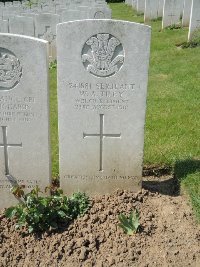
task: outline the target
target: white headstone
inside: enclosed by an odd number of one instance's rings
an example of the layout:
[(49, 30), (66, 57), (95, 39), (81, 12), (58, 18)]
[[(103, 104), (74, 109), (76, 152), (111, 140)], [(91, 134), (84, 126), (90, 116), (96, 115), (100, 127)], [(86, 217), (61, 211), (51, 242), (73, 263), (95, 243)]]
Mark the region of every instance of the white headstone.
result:
[(56, 58), (56, 26), (60, 21), (60, 16), (56, 14), (40, 14), (36, 16), (35, 17), (35, 36), (39, 38), (43, 39), (49, 42), (49, 59), (50, 61), (54, 61)]
[(137, 7), (137, 0), (132, 0), (132, 6), (135, 10)]
[(0, 33), (8, 33), (8, 20), (0, 20)]
[(135, 23), (111, 20), (85, 20), (58, 24), (57, 29), (57, 45), (58, 53), (57, 57), (58, 71), (58, 105), (59, 123), (60, 167), (61, 187), (67, 194), (78, 190), (85, 191), (91, 194), (111, 192), (118, 188), (130, 189), (136, 191), (141, 188), (145, 114), (150, 40), (150, 27)]
[(86, 11), (82, 11), (77, 9), (75, 10), (68, 9), (70, 10), (63, 11), (61, 16), (61, 20), (62, 22), (66, 22), (76, 20), (87, 19), (88, 17), (88, 12)]
[(9, 32), (11, 33), (25, 35), (34, 37), (35, 35), (34, 25), (34, 21), (32, 17), (22, 16), (14, 16), (16, 17), (12, 17), (9, 21)]
[(43, 190), (49, 185), (51, 175), (50, 168), (49, 115), (48, 92), (49, 92), (48, 81), (47, 46), (47, 42), (33, 38), (19, 35), (5, 34), (0, 34), (0, 67), (1, 71), (0, 82), (0, 208), (6, 208), (18, 202), (11, 193), (10, 188), (14, 185), (21, 185), (25, 186), (25, 191), (28, 191), (37, 185)]
[(182, 26), (186, 27), (189, 26), (190, 19), (191, 9), (192, 4), (192, 0), (185, 0), (184, 3), (183, 15), (182, 20)]
[(189, 29), (188, 40), (191, 40), (193, 32), (199, 29), (200, 31), (200, 1), (198, 0), (192, 0), (191, 14), (190, 19)]
[(144, 13), (145, 9), (145, 0), (137, 0), (137, 12), (139, 12)]
[(183, 3), (182, 0), (165, 0), (164, 5), (163, 13), (162, 28), (164, 28), (168, 26), (175, 25), (180, 23), (181, 9)]
[(163, 17), (163, 10), (164, 4), (164, 0), (159, 0), (159, 4), (158, 13), (158, 17)]
[(111, 19), (112, 15), (112, 10), (110, 8), (106, 7), (93, 7), (88, 10), (89, 18), (92, 19)]
[(145, 7), (144, 20), (145, 22), (150, 20), (155, 19), (158, 17), (159, 1), (160, 0), (145, 0)]

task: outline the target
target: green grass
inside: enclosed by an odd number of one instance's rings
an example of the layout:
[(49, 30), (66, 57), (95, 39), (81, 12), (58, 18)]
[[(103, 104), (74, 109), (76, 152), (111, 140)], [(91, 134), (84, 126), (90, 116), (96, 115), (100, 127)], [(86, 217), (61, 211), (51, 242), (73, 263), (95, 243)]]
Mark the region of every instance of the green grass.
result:
[[(177, 176), (183, 189), (184, 187), (191, 196), (193, 206), (198, 217), (200, 220), (200, 140), (200, 129), (199, 125), (200, 119), (200, 47), (192, 49), (179, 49), (175, 46), (187, 40), (188, 29), (168, 29), (161, 31), (161, 20), (149, 22), (152, 27), (152, 37), (149, 76), (146, 120), (145, 137), (144, 164), (147, 166), (152, 165), (167, 165), (174, 166), (175, 173), (183, 173)], [(58, 174), (58, 147), (57, 143), (56, 84), (56, 69), (50, 71), (51, 75), (51, 121), (52, 143), (53, 175)], [(143, 16), (137, 15), (135, 11), (123, 3), (109, 4), (113, 11), (113, 19), (119, 19), (143, 23)], [(199, 166), (197, 168), (193, 168), (194, 163)]]

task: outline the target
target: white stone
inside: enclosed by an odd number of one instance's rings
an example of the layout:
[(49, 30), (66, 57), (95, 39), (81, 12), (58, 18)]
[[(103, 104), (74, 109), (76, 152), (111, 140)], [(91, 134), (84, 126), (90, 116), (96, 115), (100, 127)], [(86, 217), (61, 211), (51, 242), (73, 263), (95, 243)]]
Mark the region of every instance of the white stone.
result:
[(137, 0), (137, 12), (143, 12), (144, 14), (145, 8), (145, 0)]
[(164, 0), (159, 0), (159, 4), (158, 13), (158, 17), (163, 17), (163, 10), (164, 4)]
[(183, 3), (182, 0), (165, 0), (164, 5), (163, 13), (162, 28), (173, 25), (180, 24), (181, 8)]
[(87, 11), (83, 11), (76, 9), (78, 10), (74, 10), (68, 9), (70, 10), (63, 11), (61, 17), (61, 21), (64, 22), (72, 21), (76, 20), (87, 19), (88, 17), (88, 13)]
[(60, 16), (56, 14), (40, 14), (36, 16), (35, 17), (35, 36), (39, 38), (43, 39), (49, 42), (49, 59), (50, 61), (54, 61), (56, 58), (56, 26), (60, 21)]
[(112, 15), (112, 10), (110, 8), (106, 7), (93, 7), (88, 10), (89, 18), (92, 19), (111, 19)]
[(192, 0), (185, 0), (184, 3), (183, 15), (182, 20), (182, 26), (186, 27), (189, 26), (190, 19), (191, 9), (192, 4)]
[(149, 21), (153, 19), (156, 19), (158, 17), (159, 1), (160, 0), (145, 0), (145, 7), (144, 20), (145, 22)]
[(200, 1), (198, 0), (192, 0), (192, 4), (191, 11), (190, 20), (189, 29), (188, 40), (191, 40), (193, 32), (199, 29), (200, 31)]
[(8, 20), (0, 20), (0, 33), (8, 33)]
[(11, 33), (25, 35), (34, 37), (35, 35), (34, 25), (34, 21), (32, 17), (22, 16), (14, 16), (16, 17), (12, 17), (9, 21), (9, 32)]
[(132, 0), (132, 6), (135, 10), (137, 7), (137, 0)]
[(0, 208), (8, 207), (17, 203), (17, 199), (11, 194), (10, 189), (15, 184), (25, 186), (25, 191), (28, 192), (37, 185), (44, 191), (45, 187), (49, 185), (51, 176), (50, 165), (50, 144), (49, 125), (48, 74), (47, 51), (47, 42), (33, 38), (19, 35), (5, 34), (0, 34), (0, 67), (1, 71), (0, 84), (0, 178)]
[(144, 132), (149, 54), (150, 44), (150, 27), (143, 25), (124, 21), (106, 20), (86, 20), (65, 23), (57, 25), (57, 41), (58, 95), (60, 170), (61, 187), (66, 194), (78, 190), (87, 192), (91, 194), (111, 192), (118, 188), (130, 189), (136, 191), (141, 188)]

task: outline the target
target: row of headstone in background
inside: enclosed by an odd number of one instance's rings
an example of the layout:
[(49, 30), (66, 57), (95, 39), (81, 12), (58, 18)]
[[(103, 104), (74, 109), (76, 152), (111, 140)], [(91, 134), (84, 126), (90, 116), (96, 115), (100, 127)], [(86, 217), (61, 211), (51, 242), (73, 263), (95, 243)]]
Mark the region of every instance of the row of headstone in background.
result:
[(34, 4), (31, 8), (27, 8), (27, 4), (25, 5), (26, 9), (24, 10), (17, 9), (17, 6), (12, 6), (12, 1), (9, 7), (0, 8), (1, 19), (0, 22), (0, 32), (26, 35), (43, 39), (48, 41), (50, 45), (49, 53), (49, 57), (50, 61), (56, 60), (56, 25), (61, 22), (65, 22), (74, 20), (87, 19), (111, 19), (111, 9), (107, 5), (105, 1), (96, 0), (88, 0), (66, 1), (68, 0), (50, 1), (49, 0), (45, 2), (39, 1), (35, 7)]
[(162, 17), (162, 28), (165, 28), (169, 26), (178, 25), (182, 24), (182, 26), (187, 27), (189, 26), (189, 30), (188, 39), (190, 41), (192, 34), (195, 30), (200, 28), (200, 0), (135, 0), (129, 1), (131, 0), (126, 0), (126, 4), (130, 5), (139, 12), (144, 12), (144, 22), (148, 22), (148, 21)]
[[(150, 43), (150, 27), (144, 25), (122, 21), (106, 20), (83, 20), (58, 25), (57, 33), (58, 63), (58, 102), (60, 166), (60, 180), (63, 191), (70, 194), (75, 191), (85, 191), (91, 194), (102, 193), (109, 193), (118, 188), (136, 191), (141, 188), (143, 150), (144, 140), (144, 128)], [(23, 185), (26, 191), (37, 185), (44, 191), (45, 186), (49, 186), (51, 174), (50, 161), (49, 120), (49, 100), (47, 50), (47, 42), (30, 37), (8, 34), (0, 34), (0, 144), (0, 209), (17, 203), (9, 189), (14, 185)]]

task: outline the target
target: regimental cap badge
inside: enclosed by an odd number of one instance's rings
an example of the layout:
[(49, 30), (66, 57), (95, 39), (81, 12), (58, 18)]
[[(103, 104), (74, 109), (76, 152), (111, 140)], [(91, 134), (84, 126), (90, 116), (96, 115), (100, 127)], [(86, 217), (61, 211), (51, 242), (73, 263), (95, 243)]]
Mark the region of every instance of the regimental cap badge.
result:
[(19, 59), (10, 51), (4, 48), (1, 48), (0, 46), (0, 90), (9, 90), (16, 86), (19, 82), (22, 75), (22, 67), (21, 67)]
[(89, 38), (86, 42), (82, 50), (82, 60), (83, 64), (87, 71), (94, 75), (98, 77), (108, 77), (113, 75), (119, 71), (122, 66), (124, 62), (124, 51), (121, 42), (117, 38), (110, 34), (106, 33), (99, 33)]

